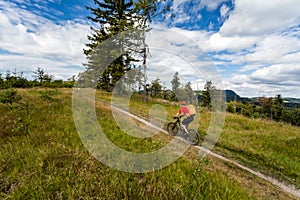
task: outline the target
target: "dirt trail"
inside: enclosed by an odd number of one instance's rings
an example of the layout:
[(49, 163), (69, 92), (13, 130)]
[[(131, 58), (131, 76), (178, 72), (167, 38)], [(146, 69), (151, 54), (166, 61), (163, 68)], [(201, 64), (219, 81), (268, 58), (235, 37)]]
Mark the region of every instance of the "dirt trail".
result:
[[(296, 197), (300, 198), (300, 190), (295, 189), (295, 186), (287, 185), (271, 177), (265, 175), (260, 172), (251, 169), (237, 162), (224, 157), (209, 150), (205, 148), (199, 146), (195, 146), (195, 148), (197, 148), (200, 150), (205, 152), (205, 153), (218, 159), (234, 165), (235, 166), (252, 174), (280, 188), (287, 193), (288, 193)], [(108, 110), (110, 108), (127, 115), (140, 122), (163, 133), (168, 134), (166, 131), (162, 129), (139, 117), (121, 109), (114, 106), (103, 103)], [(182, 138), (177, 138), (180, 139)]]

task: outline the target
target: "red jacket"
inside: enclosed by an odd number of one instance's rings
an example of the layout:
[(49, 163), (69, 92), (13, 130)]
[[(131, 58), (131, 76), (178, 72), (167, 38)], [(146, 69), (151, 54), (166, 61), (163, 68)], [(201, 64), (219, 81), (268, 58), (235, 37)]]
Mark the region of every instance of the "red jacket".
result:
[(187, 107), (185, 106), (184, 106), (178, 111), (178, 115), (181, 115), (179, 114), (184, 113), (184, 116), (190, 116), (189, 113), (189, 111)]

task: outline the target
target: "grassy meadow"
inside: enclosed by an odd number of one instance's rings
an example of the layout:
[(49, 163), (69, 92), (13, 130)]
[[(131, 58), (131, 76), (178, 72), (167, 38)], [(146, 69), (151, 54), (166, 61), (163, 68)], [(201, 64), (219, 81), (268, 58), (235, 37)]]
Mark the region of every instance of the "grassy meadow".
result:
[[(285, 193), (276, 187), (245, 172), (231, 165), (220, 161), (209, 156), (201, 159), (197, 154), (196, 149), (191, 147), (182, 157), (169, 166), (152, 172), (135, 174), (117, 171), (101, 163), (88, 152), (82, 143), (75, 128), (72, 111), (72, 89), (58, 89), (35, 88), (31, 89), (17, 90), (23, 99), (21, 104), (0, 104), (0, 146), (0, 199), (7, 199), (297, 199)], [(300, 128), (273, 122), (255, 119), (251, 119), (228, 113), (222, 134), (214, 151), (224, 155), (286, 182), (295, 184), (300, 188), (300, 148)], [(111, 111), (101, 103), (96, 103), (96, 110), (99, 122), (103, 128), (106, 135), (118, 146), (129, 151), (138, 152), (146, 152), (153, 151), (162, 147), (169, 141), (170, 137), (162, 134), (152, 138), (140, 139), (129, 136), (120, 129), (115, 122)], [(149, 109), (156, 104), (162, 105), (167, 113), (167, 120), (170, 120), (178, 108), (176, 104), (159, 100), (151, 99), (147, 102), (143, 103), (140, 96), (133, 96), (130, 101), (129, 111), (145, 119), (149, 118)], [(199, 131), (204, 139), (210, 121), (211, 112), (201, 108)], [(111, 102), (111, 93), (97, 91), (96, 100), (107, 102)]]

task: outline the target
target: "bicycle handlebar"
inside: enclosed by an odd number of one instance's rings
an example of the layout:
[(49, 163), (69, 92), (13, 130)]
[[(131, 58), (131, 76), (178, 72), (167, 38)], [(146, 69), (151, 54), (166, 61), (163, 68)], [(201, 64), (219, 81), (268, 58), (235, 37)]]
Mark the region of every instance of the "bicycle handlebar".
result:
[(183, 117), (182, 115), (180, 116), (174, 116), (173, 119), (179, 119)]

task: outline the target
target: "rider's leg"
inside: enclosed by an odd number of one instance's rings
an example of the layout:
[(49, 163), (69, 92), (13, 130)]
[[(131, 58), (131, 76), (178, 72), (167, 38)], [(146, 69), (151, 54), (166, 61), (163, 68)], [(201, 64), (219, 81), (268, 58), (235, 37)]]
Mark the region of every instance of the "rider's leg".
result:
[(185, 132), (186, 134), (188, 131), (186, 125), (182, 124), (183, 129)]
[(185, 118), (182, 122), (182, 126), (186, 134), (188, 132), (187, 128), (189, 119), (187, 118)]

